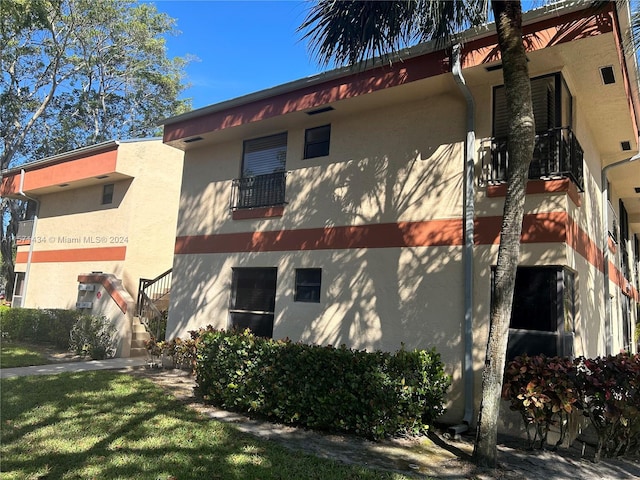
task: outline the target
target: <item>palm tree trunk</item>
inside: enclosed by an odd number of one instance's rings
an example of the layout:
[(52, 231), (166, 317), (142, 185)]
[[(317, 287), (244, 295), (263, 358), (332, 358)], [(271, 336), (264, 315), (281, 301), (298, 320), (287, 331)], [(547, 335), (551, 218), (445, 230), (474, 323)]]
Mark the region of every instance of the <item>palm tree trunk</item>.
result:
[(495, 293), (491, 309), (490, 328), (482, 386), (482, 401), (480, 407), (474, 456), (477, 465), (494, 468), (497, 461), (497, 421), (499, 412), (504, 370), (516, 272), (519, 259), (519, 251), (528, 171), (533, 153), (535, 137), (535, 128), (532, 107), (530, 82), (522, 34), (522, 11), (520, 2), (502, 1), (492, 1), (492, 7), (496, 21), (499, 45), (502, 56), (503, 73), (509, 118), (508, 149), (508, 181), (495, 276)]

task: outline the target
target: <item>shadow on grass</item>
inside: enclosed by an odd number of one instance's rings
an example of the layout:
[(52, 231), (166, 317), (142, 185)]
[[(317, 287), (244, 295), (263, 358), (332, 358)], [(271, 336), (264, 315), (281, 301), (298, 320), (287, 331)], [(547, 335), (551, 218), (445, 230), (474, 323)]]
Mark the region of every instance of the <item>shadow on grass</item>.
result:
[(44, 356), (39, 349), (25, 344), (3, 340), (0, 349), (0, 368), (9, 368), (40, 365), (51, 363), (49, 359)]
[(400, 475), (377, 472), (360, 467), (351, 467), (288, 450), (237, 432), (233, 427), (208, 420), (192, 411), (148, 381), (112, 372), (85, 372), (42, 377), (24, 377), (1, 380), (1, 407), (0, 450), (3, 478), (147, 478), (151, 479), (164, 478), (194, 479), (209, 478), (233, 479), (260, 478), (342, 478), (407, 478)]

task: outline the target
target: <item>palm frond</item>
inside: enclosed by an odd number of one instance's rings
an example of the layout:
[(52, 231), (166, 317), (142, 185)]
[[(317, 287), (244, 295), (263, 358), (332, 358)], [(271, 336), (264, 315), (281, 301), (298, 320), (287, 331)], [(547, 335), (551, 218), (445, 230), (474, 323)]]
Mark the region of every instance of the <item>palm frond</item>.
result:
[(419, 41), (437, 40), (445, 43), (455, 34), (466, 28), (486, 22), (488, 11), (488, 0), (398, 0), (394, 1), (326, 0), (318, 0), (310, 9), (308, 15), (298, 30), (309, 43), (312, 55), (322, 64), (326, 66), (333, 61), (339, 65), (353, 64), (374, 57), (388, 58), (390, 54)]

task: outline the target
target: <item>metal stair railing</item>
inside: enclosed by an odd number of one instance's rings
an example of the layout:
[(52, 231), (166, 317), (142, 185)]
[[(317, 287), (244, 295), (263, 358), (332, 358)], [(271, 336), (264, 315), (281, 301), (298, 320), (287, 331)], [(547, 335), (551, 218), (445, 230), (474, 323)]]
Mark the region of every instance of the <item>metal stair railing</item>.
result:
[(147, 330), (157, 341), (164, 340), (166, 325), (163, 325), (163, 319), (166, 323), (166, 315), (170, 295), (172, 274), (172, 268), (152, 279), (140, 278), (136, 308), (136, 312), (140, 320)]

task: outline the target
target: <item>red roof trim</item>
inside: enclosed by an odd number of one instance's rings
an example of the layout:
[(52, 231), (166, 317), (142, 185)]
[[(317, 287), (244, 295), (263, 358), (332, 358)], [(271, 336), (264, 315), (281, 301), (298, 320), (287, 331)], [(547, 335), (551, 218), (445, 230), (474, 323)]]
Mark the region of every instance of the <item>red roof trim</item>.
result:
[[(330, 80), (232, 107), (165, 124), (163, 142), (167, 143), (291, 113), (310, 109), (343, 100), (450, 72), (449, 55), (446, 50), (440, 50), (399, 61), (390, 66), (383, 66)], [(610, 32), (614, 29), (610, 12), (614, 7), (610, 5), (590, 14), (583, 10), (543, 20), (524, 27), (526, 47), (528, 52), (586, 37)], [(494, 34), (483, 38), (469, 41), (465, 44), (463, 56), (463, 67), (467, 68), (500, 60)]]

